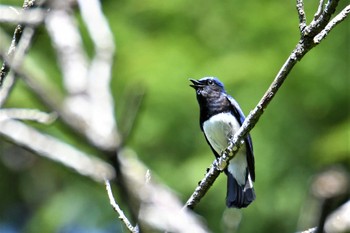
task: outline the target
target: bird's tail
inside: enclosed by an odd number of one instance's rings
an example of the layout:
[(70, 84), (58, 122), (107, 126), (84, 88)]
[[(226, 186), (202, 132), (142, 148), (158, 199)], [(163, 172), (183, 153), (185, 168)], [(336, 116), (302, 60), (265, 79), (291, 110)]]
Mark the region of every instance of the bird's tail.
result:
[(227, 190), (226, 203), (227, 207), (243, 208), (248, 206), (255, 198), (255, 193), (253, 188), (253, 184), (251, 180), (250, 175), (248, 175), (246, 182), (247, 183), (243, 185), (239, 185), (236, 179), (229, 173), (227, 173)]

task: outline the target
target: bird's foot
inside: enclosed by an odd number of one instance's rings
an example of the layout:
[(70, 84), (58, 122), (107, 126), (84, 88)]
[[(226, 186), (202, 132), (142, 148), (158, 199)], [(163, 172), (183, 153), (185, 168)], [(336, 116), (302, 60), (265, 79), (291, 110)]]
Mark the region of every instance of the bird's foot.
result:
[(227, 156), (231, 156), (229, 155), (232, 154), (232, 150), (231, 147), (229, 147), (225, 149), (224, 152)]
[(223, 171), (224, 171), (227, 166), (227, 163), (224, 161), (220, 160), (220, 158), (218, 158), (215, 160), (215, 164), (218, 170)]
[[(233, 146), (233, 144), (230, 144), (223, 152), (223, 154), (226, 154), (228, 156), (233, 156), (231, 155), (235, 152), (237, 152), (238, 148), (237, 146)], [(244, 142), (243, 140), (242, 145)]]

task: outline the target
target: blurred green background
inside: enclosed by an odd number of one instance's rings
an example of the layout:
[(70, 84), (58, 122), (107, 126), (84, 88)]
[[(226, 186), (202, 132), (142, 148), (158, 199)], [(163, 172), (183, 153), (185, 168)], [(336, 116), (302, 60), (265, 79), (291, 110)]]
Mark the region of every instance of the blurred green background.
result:
[[(253, 109), (262, 96), (299, 39), (298, 20), (294, 1), (187, 1), (183, 0), (167, 1), (102, 0), (102, 6), (114, 34), (117, 51), (113, 72), (112, 88), (115, 101), (117, 120), (123, 119), (127, 107), (125, 100), (129, 93), (145, 88), (146, 94), (136, 124), (127, 146), (135, 150), (142, 161), (185, 202), (201, 179), (214, 158), (199, 128), (199, 113), (194, 91), (189, 86), (189, 78), (197, 79), (206, 76), (217, 76), (225, 85), (226, 89), (239, 103), (246, 114)], [(256, 164), (256, 201), (242, 212), (242, 219), (238, 232), (294, 232), (303, 220), (299, 218), (308, 199), (310, 180), (315, 173), (332, 164), (343, 164), (348, 170), (350, 166), (350, 78), (350, 26), (348, 18), (332, 31), (325, 41), (311, 51), (295, 68), (252, 132)], [(125, 232), (108, 202), (104, 187), (76, 174), (61, 166), (13, 146), (1, 137), (0, 146), (0, 232)], [(39, 73), (44, 73), (61, 89), (61, 76), (54, 51), (44, 27), (40, 27), (26, 60)], [(223, 222), (225, 210), (226, 179), (222, 174), (195, 210), (214, 232), (226, 232)], [(85, 151), (97, 154), (58, 121), (50, 126), (35, 126)], [(5, 107), (32, 107), (46, 110), (34, 96), (19, 82)], [(307, 2), (305, 6), (309, 23), (317, 8), (318, 1)], [(87, 52), (93, 55), (93, 48), (85, 27), (80, 25)], [(15, 25), (0, 23), (0, 29), (12, 36)], [(0, 4), (21, 5), (20, 1), (0, 0)], [(346, 5), (346, 1), (341, 1), (338, 10)], [(82, 23), (80, 15), (76, 12), (77, 22)], [(298, 227), (313, 227), (307, 223)]]

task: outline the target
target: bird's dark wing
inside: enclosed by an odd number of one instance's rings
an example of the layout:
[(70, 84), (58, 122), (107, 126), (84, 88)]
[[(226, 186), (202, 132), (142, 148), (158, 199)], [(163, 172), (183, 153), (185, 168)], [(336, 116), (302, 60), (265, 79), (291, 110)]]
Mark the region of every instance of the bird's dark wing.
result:
[(230, 102), (233, 109), (233, 112), (235, 116), (239, 121), (240, 125), (242, 125), (245, 119), (245, 117), (239, 105), (234, 98), (226, 94), (226, 97), (229, 101)]
[[(252, 140), (250, 134), (248, 134), (245, 139), (246, 149), (247, 147), (247, 160), (249, 172), (251, 177), (252, 181), (255, 181), (255, 164), (254, 160), (253, 147)], [(242, 125), (245, 119), (245, 117), (239, 105), (235, 100), (234, 98), (228, 95), (226, 95), (227, 98), (230, 102), (232, 106), (232, 110), (235, 117), (239, 120), (239, 124)]]
[(247, 144), (248, 145), (247, 150), (247, 161), (248, 167), (252, 181), (254, 182), (255, 180), (255, 164), (253, 150), (252, 144), (252, 140), (250, 134), (248, 134), (246, 139), (245, 140), (245, 144)]

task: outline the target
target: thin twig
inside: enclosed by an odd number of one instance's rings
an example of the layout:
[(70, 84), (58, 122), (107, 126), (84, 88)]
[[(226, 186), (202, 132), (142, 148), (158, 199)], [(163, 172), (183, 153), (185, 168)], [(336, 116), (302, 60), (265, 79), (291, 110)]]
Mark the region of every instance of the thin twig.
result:
[(76, 171), (81, 175), (88, 176), (99, 182), (104, 182), (105, 179), (113, 179), (115, 176), (115, 171), (109, 164), (97, 158), (97, 157), (88, 155), (61, 141), (51, 136), (41, 133), (33, 128), (15, 120), (0, 120), (0, 134), (16, 144), (32, 151), (37, 154), (62, 164), (67, 167), (71, 168)]
[(89, 67), (87, 75), (87, 84), (86, 93), (89, 97), (89, 110), (95, 113), (89, 116), (89, 125), (94, 134), (89, 137), (95, 137), (95, 141), (99, 142), (103, 137), (104, 146), (113, 148), (114, 149), (119, 147), (121, 140), (117, 131), (117, 127), (114, 114), (114, 106), (110, 83), (112, 76), (112, 70), (115, 51), (115, 45), (113, 35), (107, 20), (103, 13), (100, 0), (77, 0), (81, 14), (90, 36), (94, 44), (95, 53)]
[(28, 9), (24, 11), (23, 12), (23, 8), (19, 8), (11, 6), (12, 7), (4, 6), (0, 5), (0, 22), (11, 23), (21, 24), (32, 25), (37, 25), (43, 22), (43, 21), (45, 17), (45, 12), (41, 9), (37, 8), (33, 9)]
[[(6, 55), (0, 57), (4, 57), (4, 64), (7, 64), (7, 66), (14, 70), (18, 68), (22, 63), (24, 59), (26, 51), (27, 51), (31, 44), (32, 39), (34, 35), (35, 30), (31, 27), (25, 27), (22, 32), (21, 40), (19, 41), (17, 45), (16, 50), (10, 57)], [(16, 76), (14, 75), (10, 75), (12, 76), (8, 79), (8, 83), (5, 83), (0, 92), (0, 107), (4, 104), (6, 100), (9, 96), (11, 92), (16, 81)]]
[(315, 36), (313, 41), (314, 41), (315, 44), (319, 44), (328, 34), (333, 28), (341, 22), (349, 15), (350, 11), (350, 5), (348, 5), (336, 16), (332, 19), (320, 33)]
[(329, 22), (332, 15), (335, 11), (337, 6), (338, 6), (339, 0), (328, 0), (328, 1), (325, 6), (324, 9), (319, 16), (319, 17), (313, 19), (311, 22), (304, 30), (303, 36), (306, 37), (313, 37), (319, 33), (320, 31), (324, 29), (328, 22)]
[[(72, 103), (72, 108), (67, 108), (67, 105), (63, 105), (64, 100), (57, 88), (51, 85), (49, 90), (47, 90), (48, 87), (40, 82), (31, 74), (30, 70), (23, 70), (23, 68), (18, 65), (14, 64), (14, 59), (7, 60), (6, 65), (11, 68), (15, 75), (15, 77), (20, 77), (35, 93), (44, 104), (59, 115), (60, 119), (77, 133), (85, 138), (94, 146), (105, 151), (113, 151), (116, 147), (117, 142), (114, 129), (114, 119), (112, 125), (108, 124), (110, 133), (104, 130), (105, 135), (101, 136), (101, 133), (97, 133), (95, 129), (99, 127), (91, 127), (91, 122), (87, 120), (98, 112), (88, 107), (89, 103), (86, 99), (87, 83), (88, 79), (87, 70), (83, 76), (81, 72), (76, 74), (77, 67), (81, 67), (86, 70), (88, 65), (86, 57), (82, 59), (86, 61), (83, 66), (76, 65), (77, 61), (76, 60), (73, 67), (72, 63), (66, 62), (72, 59), (80, 59), (75, 55), (80, 52), (77, 52), (72, 55), (61, 59), (68, 66), (61, 69), (65, 71), (64, 76), (66, 81), (71, 84), (65, 86), (67, 91), (72, 98), (77, 97)], [(67, 36), (80, 36), (73, 18), (68, 19), (71, 24), (62, 22), (65, 18), (56, 17), (56, 22), (60, 23), (52, 29), (62, 29), (62, 24), (67, 30), (64, 31), (56, 30), (54, 35), (59, 37), (61, 48), (58, 50), (67, 52), (72, 51), (71, 47), (68, 48), (64, 46), (73, 46), (71, 38), (67, 41)], [(66, 15), (64, 10), (59, 11), (54, 9), (50, 13), (46, 21), (47, 26), (52, 20), (52, 14), (59, 14), (60, 12), (65, 15)], [(83, 88), (78, 91), (78, 96), (74, 88), (75, 83), (84, 83)], [(110, 104), (109, 109), (113, 109), (114, 103), (106, 101), (98, 106), (105, 107), (106, 104)], [(1, 99), (3, 103), (8, 96), (9, 92), (3, 93), (4, 89), (1, 92)], [(20, 43), (16, 46), (16, 50), (18, 51), (22, 42), (22, 38)], [(103, 120), (100, 120), (100, 124), (107, 123)], [(78, 47), (82, 46), (78, 39)], [(101, 115), (102, 111), (97, 114)], [(19, 59), (15, 59), (16, 61), (20, 61)], [(67, 4), (63, 5), (67, 7)], [(84, 80), (81, 80), (82, 76)], [(99, 81), (95, 81), (97, 84)], [(66, 70), (71, 70), (71, 72)], [(108, 138), (108, 140), (103, 139)], [(102, 92), (106, 91), (98, 91)]]
[(9, 73), (11, 74), (8, 74), (6, 81), (2, 87), (1, 86), (0, 97), (0, 107), (2, 107), (6, 102), (15, 85), (17, 79), (15, 75), (13, 73)]
[[(7, 59), (11, 60), (15, 53), (17, 48), (17, 46), (21, 38), (23, 33), (24, 27), (22, 24), (18, 24), (14, 32), (13, 38), (9, 49), (8, 52), (8, 57), (3, 63), (3, 64), (0, 70), (0, 89), (2, 86), (3, 82), (5, 79), (7, 75), (10, 70), (10, 66), (8, 62), (7, 63)], [(35, 5), (36, 1), (37, 0), (25, 0), (23, 5), (23, 9), (25, 10), (31, 8)]]
[(1, 110), (0, 108), (0, 120), (14, 119), (19, 120), (26, 120), (35, 121), (39, 123), (46, 124), (50, 124), (55, 121), (57, 117), (57, 113), (47, 113), (34, 109), (20, 109), (14, 108), (6, 109), (2, 108)]
[(183, 210), (181, 201), (179, 199), (169, 188), (157, 182), (153, 177), (149, 180), (145, 179), (145, 175), (147, 176), (147, 169), (131, 150), (125, 149), (127, 150), (121, 150), (118, 156), (120, 160), (122, 174), (124, 174), (126, 183), (131, 195), (133, 202), (132, 204), (137, 206), (138, 210), (138, 218), (137, 220), (141, 230), (146, 229), (151, 229), (147, 232), (162, 232), (185, 233), (209, 233), (209, 231), (203, 222), (191, 211)]
[(138, 227), (133, 227), (132, 225), (119, 206), (116, 202), (114, 198), (113, 194), (109, 180), (106, 179), (105, 182), (106, 189), (110, 203), (114, 210), (119, 214), (119, 218), (124, 224), (129, 231), (129, 232), (134, 233), (138, 233), (139, 231)]
[(317, 19), (321, 16), (323, 9), (324, 4), (324, 0), (320, 0), (318, 8), (315, 14), (314, 13), (314, 18)]
[(16, 52), (13, 54), (12, 59), (11, 61), (10, 59), (10, 64), (13, 69), (19, 67), (22, 63), (24, 59), (25, 55), (25, 54), (30, 46), (35, 32), (34, 28), (30, 27), (25, 27), (23, 30), (22, 34), (21, 39), (17, 45)]
[[(18, 25), (15, 30), (12, 42), (11, 43), (8, 53), (8, 57), (9, 57), (13, 56), (17, 44), (22, 34), (23, 28), (23, 26), (19, 25)], [(9, 66), (7, 61), (5, 60), (3, 63), (3, 64), (0, 71), (0, 89), (7, 75), (10, 70), (10, 66)]]
[(300, 33), (303, 33), (303, 31), (306, 26), (306, 17), (304, 9), (304, 5), (303, 0), (297, 0), (297, 2), (296, 6), (299, 18), (299, 27)]

